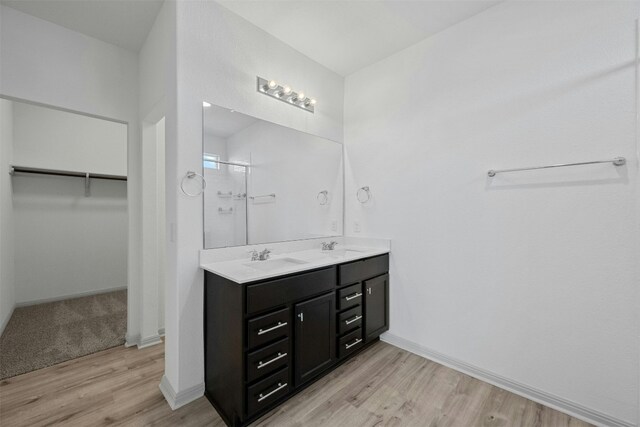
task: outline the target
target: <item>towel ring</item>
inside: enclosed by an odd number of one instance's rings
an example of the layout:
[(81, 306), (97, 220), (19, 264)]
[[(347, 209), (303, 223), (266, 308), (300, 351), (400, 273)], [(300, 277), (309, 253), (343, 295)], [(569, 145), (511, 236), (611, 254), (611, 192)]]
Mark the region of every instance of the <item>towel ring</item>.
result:
[(320, 203), (320, 205), (326, 205), (328, 202), (329, 201), (328, 192), (327, 190), (322, 190), (324, 191), (320, 191), (317, 196), (317, 199)]
[[(197, 173), (193, 171), (188, 171), (182, 179), (180, 183), (180, 188), (183, 193), (188, 196), (193, 197), (198, 197), (203, 193), (206, 188), (206, 181), (203, 175)], [(200, 178), (202, 186), (200, 191), (196, 194), (191, 193), (187, 192), (184, 188), (184, 184), (186, 179), (192, 179), (198, 177)]]
[(370, 201), (372, 197), (372, 195), (368, 186), (364, 186), (364, 187), (359, 188), (356, 193), (357, 199), (360, 203), (364, 204)]

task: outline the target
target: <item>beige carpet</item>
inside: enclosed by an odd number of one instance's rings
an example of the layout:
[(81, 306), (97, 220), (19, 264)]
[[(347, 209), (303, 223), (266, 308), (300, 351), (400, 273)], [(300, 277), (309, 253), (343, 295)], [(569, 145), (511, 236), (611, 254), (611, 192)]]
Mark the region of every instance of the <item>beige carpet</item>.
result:
[(16, 308), (0, 339), (0, 379), (4, 379), (106, 349), (124, 344), (126, 331), (127, 315), (127, 294), (125, 290), (77, 298), (25, 307)]

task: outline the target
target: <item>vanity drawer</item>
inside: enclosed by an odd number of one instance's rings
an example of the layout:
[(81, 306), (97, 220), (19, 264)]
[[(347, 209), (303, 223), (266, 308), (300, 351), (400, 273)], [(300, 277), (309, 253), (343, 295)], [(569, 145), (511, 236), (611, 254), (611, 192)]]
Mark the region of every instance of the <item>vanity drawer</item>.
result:
[(280, 310), (261, 316), (252, 319), (247, 322), (247, 340), (248, 348), (250, 349), (277, 339), (290, 336), (290, 311), (288, 307)]
[(336, 266), (308, 273), (300, 274), (284, 278), (247, 286), (246, 296), (247, 300), (247, 313), (251, 314), (257, 312), (319, 294), (329, 290), (335, 289), (336, 283)]
[(360, 260), (345, 264), (339, 266), (339, 285), (345, 285), (362, 281), (388, 272), (389, 268), (389, 257), (388, 253), (383, 255), (371, 258)]
[(259, 382), (254, 385), (247, 388), (247, 411), (249, 417), (268, 406), (272, 403), (285, 396), (289, 393), (290, 388), (289, 367), (285, 368)]
[(247, 382), (251, 382), (261, 377), (279, 369), (289, 364), (289, 338), (284, 339), (247, 355)]
[(339, 339), (338, 350), (339, 357), (341, 358), (355, 351), (363, 346), (364, 344), (362, 336), (362, 329), (360, 328), (351, 332), (344, 336)]
[(359, 282), (358, 284), (347, 287), (338, 291), (338, 310), (342, 310), (361, 304), (363, 299), (362, 286)]
[(362, 306), (358, 306), (338, 314), (338, 335), (341, 335), (353, 329), (359, 328), (362, 324)]

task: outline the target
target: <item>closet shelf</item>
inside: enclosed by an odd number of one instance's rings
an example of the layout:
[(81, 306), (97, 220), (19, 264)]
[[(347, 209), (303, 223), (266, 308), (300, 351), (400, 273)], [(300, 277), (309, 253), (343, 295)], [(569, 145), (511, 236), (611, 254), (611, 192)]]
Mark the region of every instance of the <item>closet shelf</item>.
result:
[(121, 175), (98, 174), (98, 173), (83, 172), (59, 170), (17, 166), (12, 166), (10, 173), (12, 176), (16, 173), (26, 173), (50, 175), (89, 178), (113, 180), (118, 180), (127, 181), (127, 176)]
[(98, 174), (86, 172), (69, 171), (61, 170), (37, 168), (18, 166), (12, 166), (9, 173), (13, 176), (17, 173), (26, 173), (46, 175), (80, 177), (85, 179), (85, 197), (90, 197), (90, 179), (101, 179), (112, 180), (127, 181), (127, 176), (120, 175)]

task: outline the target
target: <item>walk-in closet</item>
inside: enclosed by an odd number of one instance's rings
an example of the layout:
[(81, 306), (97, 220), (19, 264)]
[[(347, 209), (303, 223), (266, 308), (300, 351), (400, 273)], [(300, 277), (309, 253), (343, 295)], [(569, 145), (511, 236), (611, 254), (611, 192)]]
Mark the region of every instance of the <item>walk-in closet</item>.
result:
[(1, 206), (0, 219), (4, 225), (0, 252), (3, 262), (0, 300), (2, 317), (0, 345), (0, 380), (123, 344), (127, 328), (127, 255), (128, 233), (127, 188), (127, 124), (119, 122), (8, 99), (0, 99), (1, 114), (0, 157), (5, 173), (0, 177), (1, 191)]

